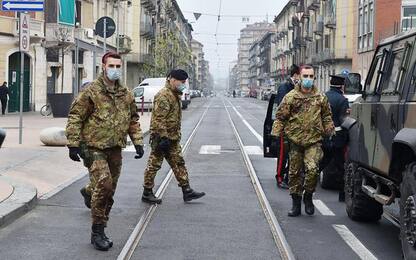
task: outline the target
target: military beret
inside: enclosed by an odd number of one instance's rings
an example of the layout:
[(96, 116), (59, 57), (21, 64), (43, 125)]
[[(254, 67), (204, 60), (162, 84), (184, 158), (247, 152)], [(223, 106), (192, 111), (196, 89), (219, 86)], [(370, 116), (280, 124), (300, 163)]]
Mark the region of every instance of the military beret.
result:
[(346, 76), (343, 74), (339, 74), (335, 75), (330, 75), (331, 79), (330, 81), (330, 85), (336, 86), (340, 86), (345, 85)]
[(186, 71), (179, 69), (175, 70), (172, 70), (168, 75), (168, 77), (174, 78), (178, 80), (184, 80), (188, 79), (189, 76), (188, 75)]

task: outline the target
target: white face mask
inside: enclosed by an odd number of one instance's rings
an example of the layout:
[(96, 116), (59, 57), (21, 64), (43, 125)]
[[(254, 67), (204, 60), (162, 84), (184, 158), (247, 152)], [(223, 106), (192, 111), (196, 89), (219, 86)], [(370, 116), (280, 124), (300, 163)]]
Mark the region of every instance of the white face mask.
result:
[(106, 75), (109, 80), (114, 81), (119, 80), (121, 77), (121, 69), (117, 68), (108, 68), (106, 71)]

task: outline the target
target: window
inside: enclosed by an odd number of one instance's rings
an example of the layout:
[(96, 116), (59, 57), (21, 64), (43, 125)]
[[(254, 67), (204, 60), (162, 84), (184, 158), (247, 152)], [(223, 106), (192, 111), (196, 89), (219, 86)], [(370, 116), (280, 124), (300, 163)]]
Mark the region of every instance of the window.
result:
[(395, 91), (396, 89), (396, 85), (399, 74), (401, 70), (402, 59), (403, 59), (404, 50), (401, 50), (401, 51), (393, 53), (393, 62), (389, 67), (387, 72), (386, 73), (387, 79), (384, 85), (383, 86), (382, 93), (391, 93)]
[(416, 6), (404, 6), (402, 12), (403, 12), (402, 19), (402, 31), (406, 31), (416, 27)]
[(374, 0), (367, 1), (359, 1), (358, 18), (358, 49), (365, 49), (373, 47), (374, 13)]
[[(386, 50), (384, 50), (382, 55), (377, 56), (372, 68), (371, 69), (371, 73), (368, 75), (372, 75), (367, 78), (366, 87), (366, 93), (370, 95), (375, 94), (377, 88), (382, 79), (384, 67), (389, 52)], [(370, 79), (370, 81), (367, 80)]]

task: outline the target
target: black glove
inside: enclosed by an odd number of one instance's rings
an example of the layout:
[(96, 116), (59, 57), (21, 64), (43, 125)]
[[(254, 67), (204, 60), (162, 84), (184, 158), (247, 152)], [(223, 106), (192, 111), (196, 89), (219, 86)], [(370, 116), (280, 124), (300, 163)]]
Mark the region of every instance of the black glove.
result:
[(79, 147), (68, 147), (69, 149), (69, 157), (74, 161), (80, 161), (80, 157), (81, 151)]
[(143, 146), (141, 145), (135, 145), (136, 154), (138, 154), (133, 158), (138, 159), (139, 159), (143, 157), (144, 153)]
[(159, 142), (158, 147), (157, 145), (157, 150), (162, 151), (160, 152), (168, 153), (170, 149), (171, 145), (171, 140), (165, 137), (162, 137)]

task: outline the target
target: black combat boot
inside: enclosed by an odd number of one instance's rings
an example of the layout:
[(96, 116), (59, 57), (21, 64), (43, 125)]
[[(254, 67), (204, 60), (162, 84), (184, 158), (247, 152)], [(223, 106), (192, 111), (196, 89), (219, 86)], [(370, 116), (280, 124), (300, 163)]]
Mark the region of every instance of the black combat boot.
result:
[(288, 216), (291, 217), (296, 217), (300, 215), (301, 215), (301, 203), (302, 197), (298, 195), (294, 194), (292, 194), (292, 209), (288, 212)]
[(188, 202), (192, 200), (201, 198), (201, 197), (205, 196), (205, 193), (203, 192), (197, 192), (192, 189), (191, 189), (189, 185), (182, 187), (183, 194), (183, 198), (185, 202)]
[(313, 215), (314, 213), (314, 205), (312, 199), (313, 194), (311, 193), (305, 192), (303, 198), (303, 199), (305, 206), (305, 212), (309, 215)]
[(153, 189), (145, 188), (144, 189), (142, 197), (142, 201), (147, 203), (154, 204), (161, 204), (162, 200), (157, 198), (154, 194), (152, 190)]
[(91, 240), (91, 244), (93, 244), (94, 248), (101, 251), (107, 251), (110, 247), (109, 241), (106, 238), (104, 232), (104, 225), (102, 224), (94, 224), (92, 225)]
[(84, 186), (80, 191), (80, 192), (84, 199), (84, 203), (86, 207), (90, 209), (91, 207), (91, 195), (87, 193), (86, 189)]

